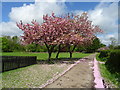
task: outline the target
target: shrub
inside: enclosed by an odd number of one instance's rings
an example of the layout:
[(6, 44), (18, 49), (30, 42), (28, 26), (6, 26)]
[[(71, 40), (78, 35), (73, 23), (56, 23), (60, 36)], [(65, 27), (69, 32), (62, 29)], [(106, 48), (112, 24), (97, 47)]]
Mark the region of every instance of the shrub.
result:
[[(7, 37), (2, 37), (2, 42), (1, 43), (2, 47), (2, 51), (5, 52), (12, 52), (13, 50), (13, 45), (10, 39), (6, 38)], [(11, 46), (12, 46), (12, 47), (11, 48)]]
[(116, 46), (115, 45), (114, 49), (120, 49), (120, 45)]
[(41, 46), (37, 44), (33, 43), (32, 44), (28, 44), (26, 47), (26, 51), (29, 52), (46, 52), (47, 50), (47, 48), (43, 45)]
[(110, 56), (106, 63), (106, 67), (107, 66), (109, 70), (116, 71), (120, 71), (120, 50), (112, 50), (110, 54)]
[(99, 38), (95, 38), (92, 43), (91, 45), (84, 47), (86, 48), (86, 52), (91, 53), (97, 51), (97, 49), (101, 47), (101, 44)]
[(100, 52), (99, 58), (103, 61), (105, 61), (109, 58), (110, 54), (110, 50), (104, 50)]

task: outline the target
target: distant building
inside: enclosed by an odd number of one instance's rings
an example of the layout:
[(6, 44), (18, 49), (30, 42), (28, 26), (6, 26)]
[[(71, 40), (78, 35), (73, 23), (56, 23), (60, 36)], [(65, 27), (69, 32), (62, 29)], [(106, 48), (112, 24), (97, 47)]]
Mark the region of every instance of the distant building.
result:
[(107, 50), (111, 49), (109, 47), (105, 46), (106, 47), (102, 47), (97, 50), (98, 51)]

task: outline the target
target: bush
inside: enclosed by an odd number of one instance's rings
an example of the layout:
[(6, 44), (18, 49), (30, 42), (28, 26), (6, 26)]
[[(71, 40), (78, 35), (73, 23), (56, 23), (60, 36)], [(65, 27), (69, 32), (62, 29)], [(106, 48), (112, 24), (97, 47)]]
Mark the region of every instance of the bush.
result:
[(47, 47), (46, 49), (45, 45), (40, 46), (40, 45), (33, 43), (32, 44), (28, 44), (26, 47), (26, 51), (29, 52), (47, 52)]
[(114, 49), (120, 49), (120, 45), (116, 46), (115, 45)]
[(99, 58), (103, 61), (105, 61), (109, 58), (110, 54), (110, 50), (104, 50), (100, 52)]
[(119, 71), (120, 73), (120, 50), (112, 50), (110, 54), (110, 56), (106, 63), (106, 67), (107, 66), (109, 70), (114, 71)]
[(85, 47), (87, 49), (85, 51), (89, 53), (91, 53), (97, 51), (97, 49), (101, 47), (102, 46), (100, 42), (99, 38), (95, 38), (92, 43), (92, 44)]
[(20, 44), (20, 41), (18, 37), (16, 36), (12, 37), (8, 36), (5, 36), (0, 38), (2, 40), (0, 42), (1, 46), (0, 46), (2, 50), (2, 52), (8, 52), (21, 51), (25, 51), (25, 50), (24, 46)]
[[(5, 52), (12, 52), (14, 50), (12, 48), (13, 46), (10, 40), (5, 37), (2, 37), (2, 45), (1, 43), (2, 47), (2, 51)], [(12, 46), (12, 47), (11, 48), (11, 46)]]

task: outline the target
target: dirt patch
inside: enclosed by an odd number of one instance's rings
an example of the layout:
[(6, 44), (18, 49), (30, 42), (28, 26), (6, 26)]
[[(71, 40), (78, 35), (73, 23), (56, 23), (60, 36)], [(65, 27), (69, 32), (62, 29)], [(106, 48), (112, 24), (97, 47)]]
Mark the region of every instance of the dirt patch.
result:
[(69, 71), (63, 75), (64, 76), (58, 78), (56, 81), (51, 84), (46, 86), (45, 88), (93, 88), (94, 82), (93, 83), (94, 79), (92, 69), (91, 67), (93, 66), (93, 59), (95, 56), (95, 54), (89, 56), (85, 58), (84, 59), (86, 60), (79, 63), (75, 66)]

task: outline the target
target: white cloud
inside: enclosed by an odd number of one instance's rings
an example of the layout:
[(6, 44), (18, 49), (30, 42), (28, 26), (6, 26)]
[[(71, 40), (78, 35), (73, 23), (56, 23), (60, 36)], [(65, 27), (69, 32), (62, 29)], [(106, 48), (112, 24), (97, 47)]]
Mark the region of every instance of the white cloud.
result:
[(22, 31), (18, 29), (17, 25), (16, 27), (16, 22), (19, 22), (21, 20), (25, 23), (29, 23), (34, 19), (41, 23), (42, 21), (42, 19), (43, 15), (47, 14), (51, 14), (51, 12), (53, 12), (57, 15), (61, 14), (66, 12), (66, 7), (64, 3), (48, 2), (37, 2), (34, 4), (26, 5), (25, 3), (23, 6), (19, 7), (14, 7), (12, 8), (10, 13), (9, 14), (10, 21), (8, 22), (4, 22), (0, 23), (0, 28), (2, 32), (1, 34), (4, 35), (8, 35), (12, 36), (14, 35), (18, 35), (18, 36), (22, 34)]
[[(116, 2), (112, 3), (108, 2), (107, 3), (105, 2), (101, 2), (100, 4), (96, 6), (93, 10), (88, 11), (88, 15), (90, 20), (92, 21), (94, 25), (96, 25), (100, 26), (100, 28), (104, 31), (103, 35), (102, 33), (100, 37), (100, 35), (97, 36), (101, 39), (102, 42), (108, 45), (110, 42), (109, 38), (112, 37), (116, 37), (114, 38), (118, 39), (118, 34), (117, 36), (118, 30), (118, 22), (117, 24), (118, 20), (117, 22), (118, 18), (118, 3)], [(78, 14), (79, 14), (79, 13), (77, 10)], [(81, 14), (81, 11), (80, 12)]]
[(57, 15), (64, 13), (65, 13), (66, 8), (64, 4), (65, 3), (61, 3), (51, 2), (53, 3), (47, 2), (38, 2), (38, 3), (27, 5), (24, 4), (22, 7), (13, 7), (9, 15), (9, 16), (11, 20), (11, 21), (18, 22), (21, 20), (24, 22), (30, 22), (34, 19), (40, 22), (42, 22), (42, 18), (44, 14), (52, 14), (50, 13), (55, 12), (56, 16)]
[(107, 3), (101, 3), (93, 10), (88, 12), (89, 14), (90, 20), (92, 20), (94, 24), (98, 25), (106, 32), (104, 33), (113, 32), (114, 29), (116, 32), (117, 28), (118, 24), (117, 26), (118, 14), (118, 7), (117, 3), (111, 3), (113, 4)]
[[(20, 36), (23, 32), (19, 29), (17, 28), (19, 27), (17, 27), (15, 22), (9, 22), (5, 23), (7, 22), (4, 22), (0, 23), (0, 28), (2, 29), (2, 33), (0, 34), (4, 35), (9, 36), (14, 36), (15, 35)], [(0, 36), (1, 36), (2, 35), (0, 35)]]
[(76, 10), (71, 12), (74, 13), (76, 15), (80, 15), (85, 11), (81, 10)]
[(112, 37), (116, 39), (117, 41), (118, 39), (118, 33), (117, 32), (111, 33), (102, 35), (98, 35), (98, 39), (99, 37), (102, 42), (103, 43), (107, 45), (111, 44), (110, 38)]
[[(10, 13), (9, 12), (10, 22), (4, 22), (0, 23), (0, 27), (2, 27), (2, 35), (18, 35), (22, 34), (22, 31), (18, 29), (15, 22), (19, 22), (21, 20), (26, 23), (27, 21), (28, 23), (30, 22), (34, 19), (35, 19), (41, 23), (42, 21), (42, 16), (45, 14), (51, 14), (51, 12), (55, 12), (56, 16), (57, 15), (64, 13), (67, 13), (66, 6), (64, 2), (65, 0), (61, 0), (64, 1), (61, 3), (57, 3), (57, 0), (53, 0), (52, 2), (37, 2), (34, 4), (26, 5), (24, 4), (23, 6), (19, 7), (13, 7)], [(117, 3), (107, 3), (101, 2), (100, 4), (96, 6), (93, 10), (88, 11), (89, 19), (95, 24), (100, 26), (100, 28), (104, 30), (104, 34), (98, 35), (98, 36), (101, 40), (103, 43), (108, 44), (110, 43), (109, 38), (111, 37), (115, 37), (117, 40), (118, 34), (117, 36), (118, 31), (118, 27), (117, 23), (118, 17), (118, 7)], [(79, 15), (83, 12), (82, 10), (78, 10), (73, 12), (76, 14), (80, 14)]]

